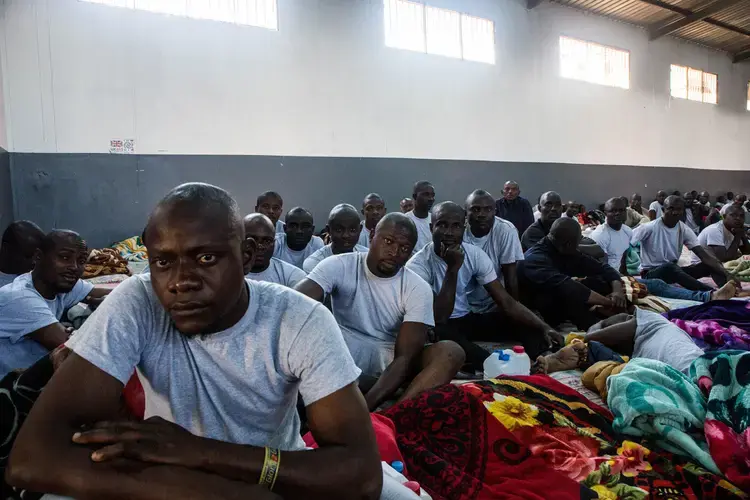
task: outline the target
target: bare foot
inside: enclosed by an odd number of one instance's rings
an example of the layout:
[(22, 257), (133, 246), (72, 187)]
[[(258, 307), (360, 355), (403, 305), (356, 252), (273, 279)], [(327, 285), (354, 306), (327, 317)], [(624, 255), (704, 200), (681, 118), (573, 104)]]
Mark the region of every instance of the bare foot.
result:
[(737, 289), (735, 284), (731, 280), (723, 286), (718, 290), (712, 292), (710, 301), (721, 300), (727, 300), (733, 298), (737, 293)]
[(538, 373), (551, 373), (559, 371), (569, 370), (577, 368), (580, 362), (586, 359), (586, 356), (588, 347), (582, 342), (575, 342), (554, 353), (546, 356), (539, 356), (536, 361)]

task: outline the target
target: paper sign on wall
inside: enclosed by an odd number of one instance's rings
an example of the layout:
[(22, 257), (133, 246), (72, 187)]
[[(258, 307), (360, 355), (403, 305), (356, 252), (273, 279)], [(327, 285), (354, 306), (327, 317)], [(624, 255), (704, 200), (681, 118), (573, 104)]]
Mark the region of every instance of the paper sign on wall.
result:
[(111, 139), (109, 147), (109, 153), (114, 154), (135, 154), (135, 143), (134, 139)]

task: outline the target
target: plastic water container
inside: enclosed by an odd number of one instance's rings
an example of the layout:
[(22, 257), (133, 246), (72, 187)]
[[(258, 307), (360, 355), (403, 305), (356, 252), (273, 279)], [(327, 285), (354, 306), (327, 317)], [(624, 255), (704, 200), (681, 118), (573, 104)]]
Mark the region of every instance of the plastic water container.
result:
[(494, 378), (501, 375), (529, 375), (531, 364), (529, 356), (526, 354), (523, 346), (515, 346), (511, 349), (499, 350), (494, 351), (484, 362), (484, 379)]

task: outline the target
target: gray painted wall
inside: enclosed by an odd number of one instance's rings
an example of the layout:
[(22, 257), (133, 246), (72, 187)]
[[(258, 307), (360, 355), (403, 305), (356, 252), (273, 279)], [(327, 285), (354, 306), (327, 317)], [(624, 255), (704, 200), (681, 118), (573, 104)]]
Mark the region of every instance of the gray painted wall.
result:
[(170, 188), (187, 181), (204, 181), (226, 188), (235, 196), (244, 212), (252, 211), (258, 194), (265, 190), (277, 190), (283, 195), (286, 209), (298, 204), (313, 210), (317, 230), (322, 229), (328, 210), (337, 203), (346, 202), (359, 206), (364, 195), (372, 191), (384, 196), (389, 210), (397, 210), (400, 199), (411, 194), (411, 187), (416, 180), (429, 179), (435, 186), (438, 200), (462, 201), (472, 189), (483, 188), (499, 197), (505, 180), (516, 179), (521, 185), (523, 194), (534, 201), (543, 190), (558, 190), (565, 200), (574, 199), (592, 207), (609, 197), (640, 192), (650, 202), (657, 189), (707, 189), (713, 194), (721, 191), (750, 192), (750, 172), (687, 169), (683, 168), (416, 159), (297, 157), (65, 154), (13, 153), (10, 158), (17, 218), (34, 219), (45, 231), (54, 227), (76, 229), (94, 246), (99, 247), (140, 233), (153, 206)]
[(10, 175), (10, 154), (0, 147), (0, 233), (5, 230), (8, 224), (14, 220), (13, 207), (12, 185)]

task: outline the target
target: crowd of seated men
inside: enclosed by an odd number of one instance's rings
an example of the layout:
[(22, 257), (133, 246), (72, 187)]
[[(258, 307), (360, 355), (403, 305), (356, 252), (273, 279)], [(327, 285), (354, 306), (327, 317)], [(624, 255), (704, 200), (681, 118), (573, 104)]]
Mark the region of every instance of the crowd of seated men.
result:
[[(0, 378), (49, 363), (45, 386), (16, 435), (4, 477), (15, 488), (75, 497), (174, 498), (379, 498), (383, 479), (369, 411), (451, 381), (460, 372), (477, 373), (490, 353), (477, 342), (519, 342), (544, 372), (564, 368), (573, 354), (557, 328), (568, 320), (603, 344), (684, 367), (694, 348), (666, 349), (676, 334), (669, 325), (638, 311), (631, 317), (622, 285), (627, 253), (638, 244), (641, 264), (639, 281), (661, 296), (705, 301), (730, 298), (737, 293), (736, 280), (721, 264), (750, 252), (745, 226), (745, 196), (712, 207), (708, 193), (667, 196), (663, 190), (646, 210), (640, 196), (609, 198), (603, 207), (604, 221), (586, 239), (582, 235), (583, 206), (573, 201), (564, 206), (558, 192), (544, 192), (536, 208), (521, 196), (518, 182), (507, 182), (499, 201), (484, 189), (470, 192), (463, 203), (436, 202), (435, 187), (421, 180), (400, 204), (401, 212), (388, 213), (382, 196), (367, 193), (360, 210), (349, 204), (335, 205), (318, 237), (312, 212), (300, 206), (285, 211), (282, 197), (272, 190), (259, 195), (254, 213), (242, 216), (235, 200), (220, 187), (197, 182), (174, 187), (153, 209), (142, 234), (149, 261), (148, 271), (131, 277), (110, 292), (81, 280), (89, 249), (81, 236), (70, 230), (54, 230), (47, 234), (30, 221), (13, 222), (3, 233), (0, 260)], [(145, 420), (126, 418), (121, 407), (123, 389), (136, 371), (145, 395)], [(64, 311), (80, 301), (97, 308), (75, 333), (61, 323)], [(306, 426), (320, 447), (308, 451), (302, 442), (301, 402)], [(693, 252), (694, 262), (684, 268), (677, 265), (684, 244)], [(698, 279), (711, 276), (719, 290)]]

